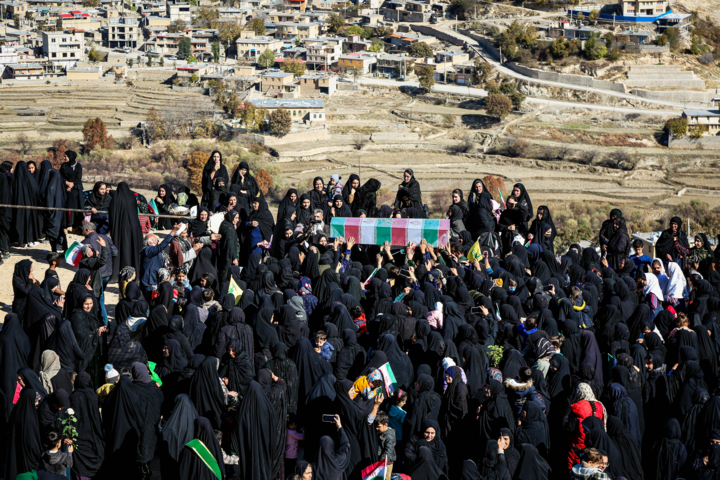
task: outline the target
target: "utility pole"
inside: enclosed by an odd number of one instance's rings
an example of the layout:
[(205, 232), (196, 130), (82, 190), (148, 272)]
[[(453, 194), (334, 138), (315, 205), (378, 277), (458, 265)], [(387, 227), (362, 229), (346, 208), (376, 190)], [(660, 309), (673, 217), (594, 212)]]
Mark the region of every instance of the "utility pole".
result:
[(616, 14), (614, 11), (613, 16), (613, 31), (615, 27), (615, 18)]
[(458, 31), (458, 27), (457, 23), (458, 17), (456, 14), (456, 23), (455, 25), (456, 29), (455, 27), (456, 32)]

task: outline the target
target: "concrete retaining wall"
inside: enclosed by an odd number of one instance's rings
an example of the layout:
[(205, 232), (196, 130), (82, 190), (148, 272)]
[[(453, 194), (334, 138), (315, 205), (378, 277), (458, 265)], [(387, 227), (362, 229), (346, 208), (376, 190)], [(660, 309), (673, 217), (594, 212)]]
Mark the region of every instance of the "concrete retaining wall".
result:
[(422, 33), (422, 34), (435, 37), (446, 42), (451, 43), (455, 45), (460, 46), (464, 45), (464, 40), (448, 33), (432, 27), (423, 25), (411, 25), (411, 29), (416, 32)]
[(288, 134), (280, 138), (272, 136), (264, 136), (265, 141), (264, 144), (268, 146), (274, 146), (291, 143), (325, 140), (329, 137), (329, 133), (327, 129), (322, 129), (320, 130), (305, 130)]
[(682, 90), (662, 91), (652, 91), (635, 88), (632, 92), (640, 98), (673, 102), (685, 102), (703, 104), (708, 104), (715, 95), (711, 92), (689, 91)]
[(669, 148), (674, 149), (688, 150), (705, 149), (709, 149), (716, 150), (720, 149), (720, 136), (705, 136), (698, 139), (693, 139), (687, 136), (680, 139), (669, 139)]
[(531, 78), (568, 84), (577, 86), (594, 88), (613, 91), (621, 93), (627, 93), (624, 84), (601, 80), (597, 80), (589, 76), (565, 74), (535, 70), (509, 61), (505, 66), (521, 74)]
[(371, 141), (387, 141), (391, 140), (400, 141), (419, 141), (419, 134), (414, 132), (410, 133), (390, 132), (376, 132), (371, 135)]

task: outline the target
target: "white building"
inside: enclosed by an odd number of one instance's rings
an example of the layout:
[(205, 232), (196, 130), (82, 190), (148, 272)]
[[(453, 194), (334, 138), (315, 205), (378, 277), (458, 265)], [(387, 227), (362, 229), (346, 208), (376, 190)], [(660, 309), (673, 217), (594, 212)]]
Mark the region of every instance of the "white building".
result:
[(50, 62), (57, 65), (61, 65), (68, 68), (77, 66), (77, 63), (85, 61), (84, 46), (84, 33), (67, 31), (63, 32), (42, 32), (43, 44), (43, 55), (47, 57)]

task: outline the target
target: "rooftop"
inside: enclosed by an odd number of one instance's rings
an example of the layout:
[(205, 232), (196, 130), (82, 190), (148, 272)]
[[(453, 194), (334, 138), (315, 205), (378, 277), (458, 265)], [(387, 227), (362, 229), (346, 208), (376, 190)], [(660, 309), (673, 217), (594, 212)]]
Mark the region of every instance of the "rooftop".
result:
[(691, 116), (720, 117), (720, 110), (683, 110), (683, 114), (687, 116)]

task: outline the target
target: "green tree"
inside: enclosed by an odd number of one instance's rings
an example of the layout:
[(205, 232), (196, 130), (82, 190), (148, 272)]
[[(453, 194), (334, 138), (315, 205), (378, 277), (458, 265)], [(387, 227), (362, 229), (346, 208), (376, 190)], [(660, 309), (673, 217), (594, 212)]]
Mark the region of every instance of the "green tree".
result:
[(345, 34), (349, 36), (350, 35), (357, 35), (364, 36), (364, 31), (363, 27), (356, 25), (352, 25), (346, 29)]
[(606, 58), (610, 61), (616, 61), (620, 58), (622, 53), (621, 53), (620, 49), (616, 48), (611, 48), (608, 52), (608, 53)]
[(589, 60), (597, 60), (606, 56), (607, 52), (607, 48), (599, 42), (598, 38), (591, 38), (586, 41), (584, 52), (585, 57)]
[(369, 47), (369, 51), (377, 53), (385, 51), (384, 50), (385, 42), (377, 38), (372, 40), (372, 45)]
[(128, 64), (129, 68), (132, 68), (134, 63), (134, 61), (131, 57), (129, 60), (128, 58)]
[(190, 38), (186, 37), (183, 37), (178, 44), (177, 56), (182, 59), (186, 59), (191, 56), (192, 52), (192, 46)]
[(517, 92), (517, 86), (514, 82), (508, 81), (507, 82), (503, 82), (499, 87), (500, 92), (506, 96), (510, 97), (513, 93)]
[(346, 20), (345, 22), (345, 17), (339, 14), (335, 13), (331, 13), (328, 18), (328, 23), (330, 26), (330, 30), (335, 33), (338, 33), (341, 28), (345, 26)]
[(268, 68), (274, 66), (275, 62), (275, 54), (272, 50), (266, 49), (261, 54), (258, 58), (257, 63), (260, 66)]
[(383, 38), (387, 37), (393, 34), (394, 32), (395, 31), (391, 28), (393, 27), (385, 26), (381, 26), (376, 28), (375, 33), (378, 37)]
[(292, 120), (289, 112), (285, 109), (275, 109), (270, 115), (268, 124), (270, 130), (278, 137), (282, 137), (290, 133), (292, 126)]
[(199, 81), (199, 77), (198, 77), (197, 73), (193, 72), (191, 75), (190, 80), (193, 85)]
[(415, 42), (410, 46), (408, 50), (410, 55), (414, 57), (433, 57), (433, 51), (426, 42)]
[(261, 36), (265, 34), (266, 30), (266, 28), (263, 20), (259, 18), (254, 18), (250, 23), (249, 28), (254, 31), (256, 35), (260, 35)]
[(217, 42), (213, 42), (211, 46), (214, 62), (217, 63), (220, 61), (220, 44)]
[(706, 130), (702, 127), (699, 125), (694, 125), (694, 126), (690, 128), (688, 133), (690, 137), (694, 139), (698, 139), (705, 135), (704, 134)]
[(688, 129), (688, 122), (686, 118), (674, 118), (667, 121), (664, 128), (665, 132), (672, 135), (677, 138), (681, 138), (687, 133)]
[(674, 50), (677, 49), (680, 43), (680, 36), (678, 30), (675, 28), (669, 28), (665, 30), (664, 35), (667, 37), (670, 48)]
[(198, 63), (198, 61), (195, 55), (191, 55), (187, 58), (187, 62), (190, 63)]
[(14, 14), (12, 18), (13, 20), (13, 24), (16, 29), (19, 29), (21, 25), (21, 20), (19, 15), (18, 14)]
[(513, 107), (512, 101), (506, 96), (500, 93), (496, 94), (490, 94), (485, 99), (485, 110), (488, 115), (502, 119), (510, 113)]
[(91, 48), (90, 52), (88, 54), (88, 60), (91, 62), (99, 62), (101, 61), (103, 57), (102, 53), (98, 51), (94, 45)]
[(148, 55), (147, 60), (147, 64), (146, 62), (147, 67), (152, 67), (152, 57)]
[(663, 34), (657, 36), (655, 40), (655, 44), (659, 46), (663, 46), (668, 45), (669, 41), (667, 35)]
[(305, 65), (302, 61), (298, 60), (290, 59), (286, 59), (286, 61), (282, 63), (281, 70), (285, 72), (293, 73), (296, 78), (304, 74), (306, 69)]
[(519, 110), (524, 102), (526, 97), (524, 94), (518, 91), (513, 92), (509, 97), (512, 103), (514, 108), (517, 110)]
[(165, 65), (164, 57), (161, 57), (159, 63), (161, 67), (164, 67)]
[(427, 65), (421, 68), (418, 73), (419, 83), (425, 90), (430, 91), (435, 84), (434, 75), (434, 70), (431, 66)]
[(232, 118), (236, 118), (238, 114), (238, 110), (240, 106), (240, 103), (235, 92), (236, 91), (231, 91), (231, 92), (224, 106), (227, 113), (231, 115)]
[(219, 14), (217, 8), (206, 6), (202, 6), (197, 9), (195, 16), (195, 25), (206, 28), (210, 27), (213, 22), (219, 18)]
[(493, 71), (492, 65), (478, 57), (475, 59), (473, 68), (472, 72), (473, 78), (473, 83), (484, 83), (489, 78)]
[(257, 122), (256, 113), (257, 108), (251, 103), (248, 102), (241, 105), (238, 111), (238, 118), (240, 118), (243, 124), (248, 132), (257, 128)]

